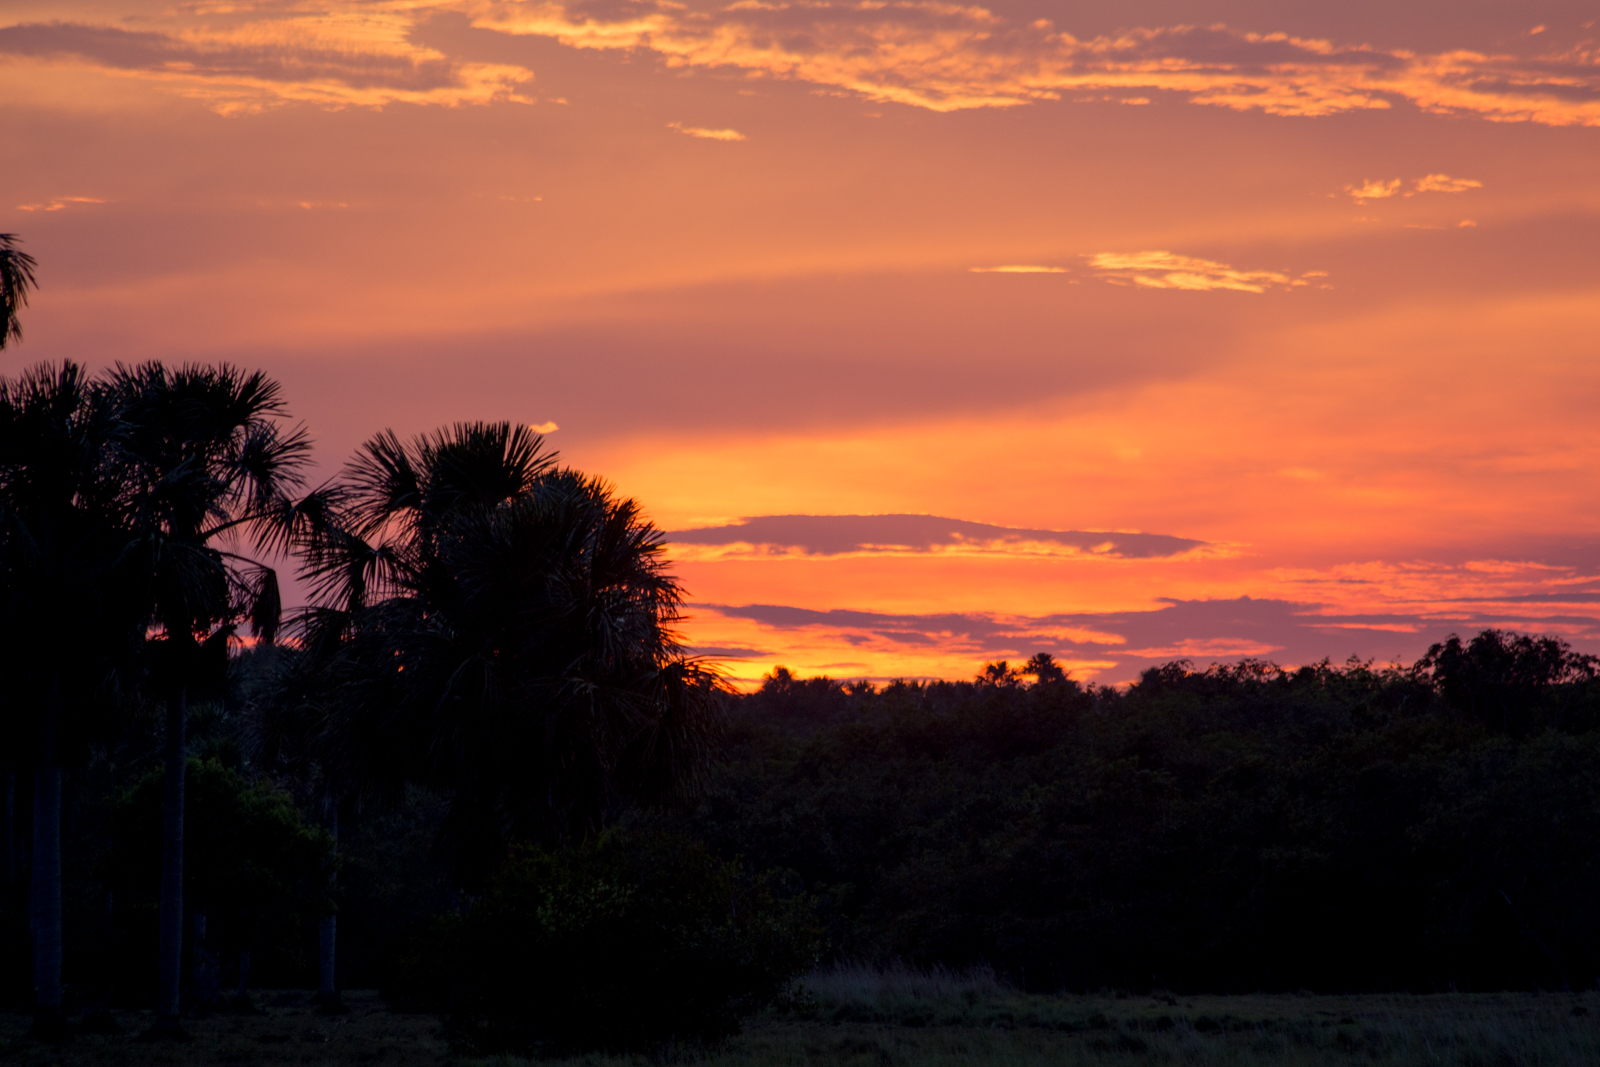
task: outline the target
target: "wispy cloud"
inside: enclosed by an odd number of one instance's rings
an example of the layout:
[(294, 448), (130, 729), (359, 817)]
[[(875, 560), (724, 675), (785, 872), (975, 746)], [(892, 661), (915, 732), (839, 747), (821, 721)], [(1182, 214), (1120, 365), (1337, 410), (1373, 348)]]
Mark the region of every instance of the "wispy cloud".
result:
[(718, 659), (740, 659), (757, 658), (771, 656), (772, 652), (765, 650), (740, 646), (686, 646), (686, 650), (690, 655)]
[[(1129, 681), (1143, 668), (1181, 658), (1201, 663), (1261, 656), (1289, 666), (1356, 655), (1386, 661), (1412, 658), (1451, 632), (1469, 634), (1490, 626), (1592, 639), (1600, 630), (1600, 595), (1591, 579), (1580, 588), (1516, 595), (1508, 592), (1524, 583), (1509, 575), (1491, 575), (1474, 594), (1441, 603), (1436, 585), (1423, 590), (1431, 599), (1374, 610), (1350, 610), (1314, 600), (1291, 598), (1163, 599), (1157, 607), (1144, 610), (1028, 615), (982, 612), (907, 614), (843, 609), (819, 610), (776, 604), (696, 604), (696, 629), (712, 634), (724, 629), (778, 650), (767, 654), (768, 663), (818, 661), (848, 651), (863, 665), (860, 673), (882, 673), (886, 663), (912, 668), (902, 673), (959, 676), (986, 660), (1024, 657), (1043, 650), (1078, 668), (1078, 677)], [(1333, 585), (1360, 577), (1322, 574), (1309, 584), (1337, 593)]]
[(968, 270), (974, 273), (1008, 273), (1031, 274), (1046, 273), (1053, 274), (1069, 272), (1067, 268), (1057, 266), (1037, 265), (1002, 265), (989, 267), (973, 267)]
[(553, 433), (559, 430), (558, 424), (552, 420), (535, 424), (529, 424), (528, 428), (536, 433), (543, 434), (548, 434)]
[(1315, 116), (1409, 104), (1428, 111), (1558, 125), (1600, 125), (1600, 49), (1586, 42), (1559, 53), (1526, 56), (1457, 50), (1429, 54), (1214, 26), (1153, 27), (1080, 39), (1045, 19), (1017, 22), (981, 6), (934, 0), (743, 0), (707, 10), (664, 0), (238, 0), (225, 4), (179, 6), (161, 31), (68, 23), (33, 23), (0, 28), (0, 54), (85, 61), (124, 75), (158, 81), (224, 111), (249, 111), (288, 101), (378, 107), (397, 102), (452, 105), (521, 99), (533, 72), (519, 66), (454, 59), (413, 39), (418, 24), (444, 13), (464, 14), (477, 29), (550, 38), (570, 47), (654, 54), (669, 66), (802, 81), (880, 101), (945, 111), (1066, 99), (1142, 103), (1162, 91), (1197, 104), (1294, 116)]
[(1239, 270), (1228, 264), (1161, 251), (1142, 251), (1131, 253), (1099, 253), (1089, 257), (1091, 267), (1108, 281), (1150, 288), (1204, 291), (1223, 290), (1263, 293), (1271, 289), (1290, 289), (1311, 285), (1311, 279), (1325, 277), (1327, 272), (1309, 272), (1297, 277), (1285, 271)]
[(469, 0), (473, 25), (502, 32), (550, 37), (574, 48), (652, 51), (674, 67), (737, 70), (756, 76), (796, 79), (857, 93), (867, 98), (943, 111), (1022, 104), (1090, 93), (1092, 98), (1129, 98), (1152, 91), (1171, 91), (1199, 104), (1285, 115), (1315, 116), (1408, 103), (1426, 110), (1556, 125), (1600, 124), (1600, 68), (1587, 45), (1560, 55), (1527, 57), (1458, 50), (1430, 55), (1215, 26), (1135, 29), (1080, 39), (1044, 19), (1016, 22), (980, 6), (929, 0), (742, 0), (714, 10), (695, 10), (670, 0), (604, 4), (556, 0)]
[(1456, 178), (1443, 173), (1438, 174), (1429, 174), (1422, 178), (1415, 180), (1414, 187), (1417, 192), (1432, 192), (1457, 193), (1482, 187), (1482, 182), (1474, 179)]
[(696, 138), (723, 141), (743, 141), (747, 139), (743, 133), (730, 128), (717, 129), (701, 127), (686, 126), (679, 122), (669, 122), (668, 127), (686, 135)]
[(1364, 203), (1372, 200), (1392, 197), (1400, 193), (1403, 179), (1396, 178), (1391, 180), (1365, 180), (1359, 185), (1347, 185), (1344, 190), (1359, 203)]
[[(68, 22), (36, 23), (0, 27), (0, 55), (89, 63), (111, 73), (157, 83), (224, 113), (256, 112), (277, 104), (300, 101), (328, 107), (380, 107), (397, 102), (455, 105), (523, 98), (519, 89), (534, 76), (522, 67), (459, 61), (410, 40), (418, 13), (401, 5), (337, 3), (305, 7), (241, 3), (186, 14), (161, 32)], [(262, 16), (251, 21), (237, 21), (249, 13)]]
[(1390, 198), (1398, 195), (1410, 197), (1418, 193), (1458, 193), (1482, 187), (1482, 181), (1465, 178), (1457, 178), (1441, 173), (1431, 173), (1411, 182), (1411, 189), (1401, 192), (1405, 182), (1400, 178), (1385, 180), (1364, 180), (1360, 185), (1346, 185), (1343, 191), (1358, 203), (1365, 204), (1373, 200)]
[(102, 199), (89, 197), (73, 196), (52, 197), (51, 199), (40, 203), (17, 205), (18, 210), (33, 212), (37, 211), (50, 212), (63, 210), (72, 205), (81, 204), (102, 204), (106, 202)]
[(1156, 558), (1181, 556), (1203, 550), (1215, 553), (1223, 550), (1200, 541), (1166, 535), (1107, 531), (1065, 531), (1013, 528), (928, 515), (892, 514), (884, 515), (784, 515), (747, 518), (735, 524), (668, 532), (676, 558), (704, 560), (743, 558), (823, 557), (901, 555), (966, 555), (1043, 557)]

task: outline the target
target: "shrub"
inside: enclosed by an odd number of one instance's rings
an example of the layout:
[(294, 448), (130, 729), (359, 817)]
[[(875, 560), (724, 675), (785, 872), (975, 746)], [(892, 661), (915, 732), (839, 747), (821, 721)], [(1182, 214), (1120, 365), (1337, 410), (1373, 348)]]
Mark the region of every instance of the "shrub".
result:
[(588, 845), (552, 852), (529, 848), (518, 852), (469, 909), (440, 920), (398, 967), (386, 996), (403, 1006), (433, 1011), (446, 1017), (454, 1040), (482, 1052), (562, 1054), (588, 1050), (659, 1052), (668, 1045), (711, 1046), (738, 1032), (740, 1019), (790, 994), (794, 980), (816, 962), (820, 944), (806, 901), (779, 901), (761, 880), (745, 878), (737, 865), (716, 860), (701, 846), (676, 838), (611, 833)]
[[(185, 793), (184, 901), (189, 920), (197, 913), (208, 915), (203, 945), (198, 943), (194, 927), (186, 922), (185, 951), (191, 958), (197, 948), (224, 957), (229, 968), (237, 969), (241, 952), (254, 955), (249, 974), (270, 982), (304, 980), (308, 963), (305, 950), (318, 919), (332, 909), (329, 878), (336, 860), (326, 831), (306, 824), (289, 795), (263, 780), (253, 782), (215, 759), (189, 760)], [(114, 890), (121, 955), (117, 985), (121, 996), (134, 1003), (147, 1003), (153, 989), (162, 842), (162, 772), (154, 769), (118, 800), (113, 812), (113, 848), (110, 887)]]

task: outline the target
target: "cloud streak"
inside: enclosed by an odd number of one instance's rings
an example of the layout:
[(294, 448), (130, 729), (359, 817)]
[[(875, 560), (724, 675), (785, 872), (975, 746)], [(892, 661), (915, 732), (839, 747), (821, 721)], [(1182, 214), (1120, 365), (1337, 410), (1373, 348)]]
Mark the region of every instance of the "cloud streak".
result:
[[(775, 646), (803, 635), (814, 645), (850, 648), (865, 662), (914, 656), (970, 661), (973, 672), (983, 660), (1022, 658), (1043, 650), (1076, 667), (1079, 678), (1130, 680), (1147, 667), (1182, 658), (1203, 664), (1255, 656), (1293, 665), (1354, 656), (1384, 660), (1413, 657), (1449, 633), (1471, 634), (1491, 625), (1545, 633), (1553, 628), (1593, 634), (1600, 626), (1591, 603), (1572, 605), (1572, 594), (1561, 597), (1559, 605), (1579, 608), (1579, 613), (1560, 615), (1521, 610), (1499, 601), (1457, 603), (1448, 611), (1336, 614), (1318, 603), (1268, 598), (1168, 600), (1152, 610), (1027, 616), (992, 613), (901, 614), (850, 610), (816, 610), (773, 604), (697, 604), (694, 610), (749, 624)], [(1554, 607), (1541, 601), (1528, 607)]]
[(17, 205), (18, 210), (33, 212), (52, 212), (64, 210), (73, 205), (86, 204), (105, 204), (105, 200), (99, 198), (76, 196), (53, 197), (46, 201), (32, 204)]
[(968, 269), (970, 273), (1001, 273), (1032, 274), (1046, 273), (1051, 274), (1068, 273), (1067, 268), (1057, 266), (1013, 264), (988, 267), (973, 267)]
[(978, 6), (923, 0), (742, 0), (713, 11), (694, 11), (666, 0), (620, 3), (479, 0), (467, 5), (475, 26), (507, 33), (550, 37), (570, 47), (654, 52), (672, 67), (735, 70), (755, 76), (800, 80), (860, 94), (869, 99), (943, 111), (1020, 105), (1088, 92), (1117, 98), (1155, 91), (1180, 94), (1193, 103), (1289, 116), (1319, 116), (1407, 103), (1427, 111), (1557, 125), (1600, 125), (1600, 74), (1595, 51), (1585, 44), (1559, 54), (1526, 57), (1459, 50), (1427, 55), (1272, 33), (1245, 32), (1220, 25), (1133, 29), (1113, 35), (1078, 38), (1043, 19), (1021, 24)]
[(1482, 187), (1482, 182), (1474, 179), (1456, 178), (1441, 173), (1429, 174), (1414, 181), (1414, 187), (1417, 192), (1431, 192), (1458, 193)]
[(729, 128), (716, 129), (701, 127), (686, 126), (679, 122), (672, 122), (667, 124), (669, 128), (694, 138), (731, 142), (742, 141), (746, 140), (746, 136), (739, 131)]
[(1156, 534), (1097, 531), (1061, 531), (1013, 528), (928, 515), (892, 514), (884, 515), (783, 515), (746, 518), (735, 524), (674, 531), (666, 535), (676, 559), (702, 561), (733, 559), (910, 555), (1119, 558), (1124, 559), (1168, 558), (1223, 549), (1197, 540)]
[(371, 5), (344, 4), (307, 14), (262, 6), (263, 19), (239, 23), (177, 25), (168, 32), (125, 29), (74, 22), (34, 23), (0, 27), (0, 57), (85, 63), (114, 74), (151, 82), (191, 97), (224, 114), (257, 112), (278, 104), (300, 102), (335, 108), (350, 106), (379, 107), (398, 102), (452, 106), (524, 98), (519, 91), (534, 75), (521, 67), (459, 61), (409, 40), (415, 21), (413, 13)]
[(1389, 180), (1365, 180), (1359, 185), (1349, 185), (1344, 188), (1349, 196), (1359, 203), (1365, 203), (1372, 200), (1389, 198), (1400, 194), (1402, 183), (1402, 179), (1396, 178)]
[(1169, 93), (1195, 104), (1287, 116), (1313, 117), (1406, 104), (1431, 112), (1552, 125), (1600, 125), (1600, 51), (1587, 41), (1561, 52), (1527, 56), (1460, 50), (1426, 54), (1213, 25), (1136, 28), (1109, 35), (1077, 37), (1045, 19), (1017, 22), (977, 5), (925, 0), (745, 0), (701, 11), (670, 0), (346, 0), (294, 3), (260, 1), (178, 8), (167, 30), (137, 30), (68, 21), (0, 27), (0, 55), (85, 62), (118, 74), (158, 82), (225, 112), (254, 111), (283, 102), (376, 107), (402, 102), (451, 106), (521, 99), (533, 73), (520, 65), (460, 61), (412, 40), (421, 23), (443, 14), (465, 15), (478, 30), (553, 39), (569, 47), (653, 55), (670, 67), (805, 82), (876, 101), (941, 111), (1014, 106), (1062, 99), (1146, 103), (1152, 93)]
[(1346, 185), (1344, 191), (1359, 204), (1365, 204), (1371, 201), (1398, 196), (1410, 197), (1419, 193), (1459, 193), (1482, 187), (1483, 183), (1475, 179), (1457, 178), (1441, 173), (1432, 173), (1411, 181), (1412, 189), (1402, 192), (1404, 181), (1400, 178), (1381, 180), (1366, 179), (1359, 185)]
[(1098, 253), (1089, 257), (1090, 265), (1098, 275), (1111, 282), (1149, 288), (1201, 291), (1227, 290), (1262, 294), (1270, 289), (1289, 289), (1311, 285), (1308, 279), (1326, 276), (1324, 272), (1313, 272), (1297, 277), (1287, 272), (1238, 270), (1227, 264), (1163, 251), (1143, 251), (1132, 253)]

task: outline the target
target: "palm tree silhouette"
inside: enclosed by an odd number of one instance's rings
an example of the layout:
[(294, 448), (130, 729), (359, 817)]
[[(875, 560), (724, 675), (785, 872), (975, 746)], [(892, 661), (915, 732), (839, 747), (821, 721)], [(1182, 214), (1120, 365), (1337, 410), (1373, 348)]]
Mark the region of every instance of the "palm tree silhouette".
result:
[(18, 312), (28, 303), (28, 289), (37, 287), (34, 272), (36, 265), (34, 258), (15, 247), (20, 239), (16, 234), (0, 233), (0, 351), (13, 341), (21, 341), (22, 335)]
[(270, 567), (222, 546), (247, 543), (262, 551), (284, 548), (303, 514), (289, 493), (298, 487), (311, 444), (303, 429), (283, 429), (284, 406), (278, 385), (259, 372), (250, 374), (228, 366), (187, 366), (174, 370), (152, 363), (131, 367), (118, 365), (109, 385), (127, 424), (122, 443), (138, 542), (137, 560), (144, 579), (148, 615), (160, 634), (146, 646), (152, 675), (167, 701), (164, 764), (164, 839), (160, 903), (157, 1019), (150, 1036), (177, 1035), (183, 927), (183, 826), (188, 698), (220, 682), (226, 667), (227, 644), (238, 624), (248, 619), (256, 635), (269, 642), (276, 636), (281, 608), (276, 575)]
[(69, 362), (59, 367), (40, 365), (14, 380), (0, 380), (0, 654), (7, 685), (0, 694), (11, 751), (32, 765), (34, 854), (29, 906), (33, 938), (36, 1036), (53, 1037), (62, 1033), (61, 769), (114, 702), (117, 668), (130, 666), (142, 632), (142, 607), (125, 565), (133, 533), (127, 521), (117, 440), (125, 428), (104, 387), (88, 378), (82, 367)]
[(722, 686), (712, 671), (685, 657), (671, 627), (679, 617), (682, 591), (666, 570), (661, 536), (631, 500), (617, 499), (607, 485), (556, 465), (537, 434), (509, 424), (460, 424), (404, 444), (389, 431), (366, 442), (333, 491), (333, 517), (300, 542), (315, 605), (301, 619), (306, 648), (327, 650), (321, 668), (330, 695), (317, 743), (325, 763), (368, 795), (394, 800), (408, 783), (440, 790), (450, 798), (438, 850), (462, 885), (477, 884), (517, 841), (557, 842), (592, 833), (618, 799), (660, 800), (696, 786), (714, 748)]

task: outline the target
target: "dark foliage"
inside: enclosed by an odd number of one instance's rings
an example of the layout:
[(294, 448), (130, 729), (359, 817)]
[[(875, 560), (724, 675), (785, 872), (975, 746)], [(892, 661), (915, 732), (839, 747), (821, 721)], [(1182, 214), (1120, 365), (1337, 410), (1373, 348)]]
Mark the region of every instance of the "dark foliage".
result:
[(5, 349), (8, 344), (20, 341), (23, 335), (17, 313), (28, 303), (28, 291), (36, 286), (35, 268), (36, 262), (33, 257), (16, 247), (20, 239), (14, 234), (0, 232), (0, 350)]
[(450, 910), (454, 900), (447, 869), (430, 858), (447, 806), (445, 799), (415, 788), (394, 808), (360, 811), (342, 821), (339, 844), (338, 901), (338, 973), (344, 989), (375, 988), (390, 981), (393, 962), (439, 915)]
[(309, 653), (286, 686), (277, 720), (304, 722), (305, 750), (334, 791), (392, 805), (409, 785), (449, 798), (438, 846), (464, 887), (477, 887), (519, 842), (557, 843), (591, 836), (626, 803), (670, 800), (693, 790), (710, 760), (724, 694), (715, 675), (686, 657), (673, 632), (682, 593), (666, 566), (662, 538), (634, 501), (617, 497), (605, 483), (556, 466), (536, 435), (508, 424), (463, 424), (404, 444), (388, 433), (369, 441), (328, 496), (326, 516), (297, 541), (318, 603), (302, 617), (300, 630)]
[(1592, 661), (1555, 642), (1489, 631), (1467, 643), (1452, 638), (1410, 669), (1322, 665), (1288, 671), (1257, 662), (1199, 670), (1181, 662), (1150, 670), (1128, 691), (1093, 689), (1058, 679), (1025, 686), (1015, 672), (994, 664), (974, 683), (894, 684), (880, 690), (777, 675), (736, 710), (732, 758), (684, 830), (760, 869), (778, 869), (821, 899), (834, 950), (848, 956), (960, 965), (985, 960), (1035, 988), (1164, 987), (1208, 990), (1557, 987), (1592, 984), (1600, 964), (1600, 768), (1600, 691)]
[(14, 379), (0, 379), (0, 670), (7, 681), (0, 693), (0, 733), (7, 765), (21, 772), (37, 763), (48, 707), (56, 720), (58, 762), (80, 763), (91, 740), (104, 735), (115, 719), (120, 689), (142, 637), (144, 618), (126, 562), (132, 540), (122, 488), (126, 469), (116, 445), (127, 426), (101, 383), (89, 377), (79, 364), (35, 366)]
[(716, 861), (703, 847), (668, 837), (610, 834), (583, 846), (555, 852), (520, 850), (469, 909), (439, 922), (395, 976), (385, 994), (397, 1002), (438, 1012), (449, 1020), (455, 1039), (481, 1052), (559, 1053), (593, 1049), (658, 1052), (667, 1046), (713, 1045), (738, 1031), (740, 1018), (773, 1002), (816, 960), (819, 941), (801, 900), (782, 902), (761, 882), (745, 878), (737, 865)]
[[(236, 968), (240, 952), (251, 952), (260, 977), (292, 977), (305, 970), (304, 947), (316, 919), (334, 905), (325, 892), (332, 860), (330, 839), (324, 831), (306, 825), (288, 794), (224, 766), (219, 760), (190, 759), (187, 773), (184, 888), (187, 909), (206, 916), (204, 943), (186, 945), (190, 954), (209, 951)], [(119, 799), (113, 813), (113, 851), (109, 883), (117, 899), (116, 929), (119, 941), (125, 946), (118, 984), (122, 998), (141, 1003), (153, 995), (158, 873), (161, 853), (162, 777), (155, 769)], [(190, 942), (200, 941), (192, 929)]]

